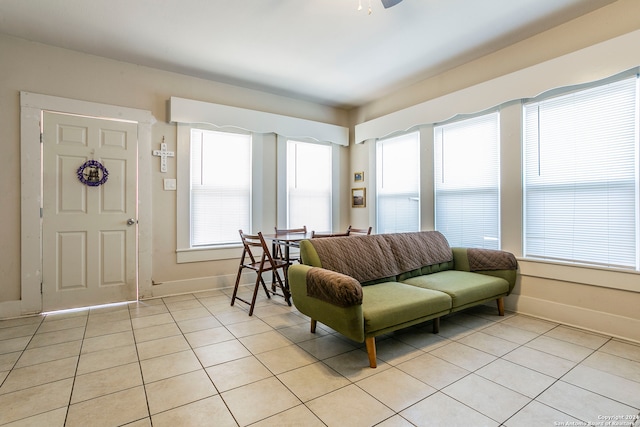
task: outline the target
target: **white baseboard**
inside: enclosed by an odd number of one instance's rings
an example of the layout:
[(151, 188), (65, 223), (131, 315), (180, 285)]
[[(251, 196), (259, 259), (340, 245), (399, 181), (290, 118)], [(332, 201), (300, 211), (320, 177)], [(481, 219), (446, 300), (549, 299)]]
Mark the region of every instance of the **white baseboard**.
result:
[[(151, 295), (141, 295), (140, 300), (145, 299), (177, 295), (187, 293), (231, 288), (235, 285), (236, 275), (232, 275), (214, 276), (163, 282), (151, 286)], [(249, 273), (242, 278), (241, 284), (245, 284), (250, 283), (255, 280), (255, 273)]]
[[(505, 309), (515, 312), (614, 337), (640, 343), (640, 319), (621, 316), (610, 313), (603, 312), (522, 295), (513, 294), (505, 298)], [(151, 295), (141, 295), (141, 299), (147, 299), (188, 293), (230, 288), (235, 284), (235, 275), (226, 275), (171, 281), (153, 285), (151, 289)], [(0, 302), (0, 319), (6, 319), (30, 315), (22, 312), (22, 301), (12, 301)], [(242, 279), (242, 284), (254, 283), (255, 273), (249, 273)]]
[(528, 315), (605, 335), (640, 343), (640, 319), (621, 316), (613, 314), (555, 302), (527, 296), (513, 294), (505, 298), (505, 308), (518, 313)]
[(12, 301), (0, 302), (0, 319), (8, 319), (23, 316), (22, 309), (22, 304), (20, 300), (15, 300), (17, 301)]
[[(140, 300), (190, 293), (231, 288), (235, 285), (236, 274), (229, 275), (204, 277), (164, 282), (152, 285), (149, 291), (139, 296)], [(37, 314), (24, 310), (22, 300), (0, 302), (0, 320), (21, 317), (29, 316)], [(255, 273), (251, 272), (242, 275), (241, 285), (252, 284), (255, 280)], [(264, 281), (270, 283), (269, 279)]]

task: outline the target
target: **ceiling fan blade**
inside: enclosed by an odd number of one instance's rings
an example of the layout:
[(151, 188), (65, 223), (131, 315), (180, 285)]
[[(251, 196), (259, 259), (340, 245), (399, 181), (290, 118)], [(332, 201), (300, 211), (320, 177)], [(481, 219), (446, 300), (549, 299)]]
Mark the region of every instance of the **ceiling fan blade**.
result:
[(383, 5), (385, 9), (394, 6), (402, 1), (403, 0), (381, 0)]

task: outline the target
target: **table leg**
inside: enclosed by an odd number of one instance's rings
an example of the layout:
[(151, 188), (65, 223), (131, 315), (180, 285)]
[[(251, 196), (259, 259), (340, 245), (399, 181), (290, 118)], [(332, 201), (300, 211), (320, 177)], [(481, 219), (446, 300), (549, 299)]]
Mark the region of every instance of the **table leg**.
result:
[(290, 247), (287, 243), (287, 245), (285, 245), (285, 260), (287, 264), (287, 265), (284, 269), (285, 279), (284, 277), (285, 295), (286, 302), (290, 305), (291, 305), (290, 300), (290, 294), (288, 276), (288, 266), (291, 265), (290, 254)]
[[(276, 250), (277, 248), (277, 244), (276, 240), (273, 240), (272, 243), (272, 251), (271, 249), (272, 257), (276, 258), (275, 257), (277, 252)], [(275, 271), (272, 271), (272, 282), (271, 280), (272, 286), (272, 291), (274, 291), (275, 293), (276, 288), (276, 284)]]

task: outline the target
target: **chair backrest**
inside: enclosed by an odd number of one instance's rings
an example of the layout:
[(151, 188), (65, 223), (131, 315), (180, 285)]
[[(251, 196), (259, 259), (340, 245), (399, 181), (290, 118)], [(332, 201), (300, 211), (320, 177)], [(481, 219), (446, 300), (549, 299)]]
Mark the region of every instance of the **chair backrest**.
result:
[(246, 255), (248, 255), (253, 263), (257, 262), (256, 261), (256, 255), (253, 254), (252, 248), (259, 248), (263, 252), (259, 255), (263, 258), (262, 259), (266, 258), (268, 260), (269, 264), (273, 264), (273, 260), (270, 252), (267, 245), (261, 232), (255, 235), (244, 233), (241, 229), (239, 231), (244, 248), (241, 263), (243, 263)]
[(345, 233), (317, 233), (313, 230), (312, 233), (311, 237), (314, 238), (321, 238), (334, 237), (349, 236), (350, 232), (348, 229)]
[(284, 229), (279, 229), (278, 227), (274, 227), (275, 231), (276, 234), (280, 234), (299, 233), (307, 233), (307, 229), (306, 225), (305, 225), (300, 228)]
[(363, 234), (370, 235), (372, 231), (372, 227), (370, 226), (367, 228), (354, 228), (351, 226), (349, 226), (348, 231), (348, 233), (353, 234)]

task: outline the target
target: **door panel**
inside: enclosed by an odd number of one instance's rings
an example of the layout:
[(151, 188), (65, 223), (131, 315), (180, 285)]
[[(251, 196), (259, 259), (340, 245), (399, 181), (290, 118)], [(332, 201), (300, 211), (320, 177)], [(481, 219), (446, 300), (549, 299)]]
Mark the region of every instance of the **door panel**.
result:
[(109, 172), (108, 185), (105, 185), (101, 192), (102, 198), (100, 205), (100, 213), (105, 214), (126, 214), (127, 210), (127, 166), (127, 162), (120, 159), (115, 159), (103, 158), (102, 162)]
[(86, 256), (87, 252), (87, 233), (80, 231), (73, 231), (71, 232), (60, 232), (56, 233), (57, 243), (56, 248), (57, 252), (56, 257), (56, 270), (59, 275), (55, 279), (59, 285), (60, 290), (83, 289), (87, 289), (87, 277), (85, 268), (87, 264)]
[[(43, 132), (43, 307), (45, 311), (132, 300), (137, 298), (137, 221), (132, 225), (127, 225), (128, 218), (137, 219), (137, 123), (45, 112)], [(106, 182), (98, 187), (82, 184), (77, 175), (78, 168), (89, 160), (97, 160), (107, 169), (108, 175)]]
[(100, 234), (100, 240), (101, 260), (100, 264), (101, 268), (100, 283), (101, 286), (107, 286), (120, 285), (126, 282), (126, 232), (124, 231), (114, 230), (116, 231), (102, 231)]
[(76, 175), (62, 172), (67, 171), (78, 165), (82, 164), (87, 161), (86, 157), (59, 155), (56, 164), (55, 176), (59, 178), (60, 182), (56, 189), (56, 214), (72, 214), (87, 213), (87, 194), (86, 187), (75, 185), (78, 180)]

